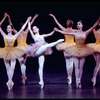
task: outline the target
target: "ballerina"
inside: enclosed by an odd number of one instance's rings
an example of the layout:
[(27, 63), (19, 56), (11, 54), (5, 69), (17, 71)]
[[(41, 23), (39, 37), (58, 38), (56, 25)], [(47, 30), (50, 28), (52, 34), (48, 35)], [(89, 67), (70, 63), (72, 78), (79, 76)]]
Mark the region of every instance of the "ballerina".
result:
[(2, 29), (0, 25), (0, 32), (4, 39), (5, 47), (4, 48), (0, 48), (0, 58), (3, 58), (4, 60), (5, 65), (6, 67), (8, 79), (8, 82), (6, 83), (8, 87), (8, 90), (11, 90), (13, 88), (14, 82), (12, 80), (14, 72), (16, 61), (16, 59), (20, 57), (25, 54), (25, 51), (19, 47), (18, 46), (14, 47), (14, 45), (15, 41), (20, 34), (25, 28), (29, 20), (31, 20), (31, 17), (28, 17), (25, 23), (22, 27), (19, 32), (14, 35), (12, 35), (12, 29), (13, 31), (12, 25), (8, 25), (7, 28), (7, 32), (8, 32), (7, 36), (6, 34)]
[(28, 26), (32, 37), (35, 43), (31, 44), (31, 46), (26, 50), (27, 54), (27, 56), (32, 57), (38, 57), (39, 69), (38, 71), (40, 80), (39, 83), (41, 85), (41, 89), (43, 89), (44, 85), (43, 76), (43, 69), (45, 60), (45, 56), (47, 55), (51, 55), (53, 52), (51, 48), (52, 47), (53, 47), (59, 43), (64, 41), (64, 39), (60, 39), (55, 42), (49, 43), (46, 42), (44, 38), (48, 37), (54, 34), (54, 31), (51, 32), (47, 34), (40, 35), (39, 30), (40, 29), (36, 26), (33, 26), (31, 31), (31, 27), (30, 22), (28, 22)]
[[(69, 55), (65, 53), (67, 52), (65, 52), (68, 47), (73, 46), (75, 45), (74, 38), (75, 37), (67, 34), (65, 34), (61, 33), (63, 34), (65, 38), (65, 42), (63, 43), (57, 44), (56, 49), (60, 51), (63, 51), (64, 56), (66, 65), (67, 74), (68, 78), (67, 76), (68, 82), (68, 84), (71, 84), (72, 82), (72, 77), (73, 67), (74, 61), (72, 56), (66, 56)], [(68, 19), (66, 23), (67, 27), (68, 28), (66, 28), (61, 25), (53, 14), (49, 14), (49, 16), (53, 17), (53, 18), (56, 23), (60, 28), (61, 30), (67, 33), (72, 32), (70, 33), (77, 31), (74, 29), (72, 29), (74, 22), (72, 20)]]

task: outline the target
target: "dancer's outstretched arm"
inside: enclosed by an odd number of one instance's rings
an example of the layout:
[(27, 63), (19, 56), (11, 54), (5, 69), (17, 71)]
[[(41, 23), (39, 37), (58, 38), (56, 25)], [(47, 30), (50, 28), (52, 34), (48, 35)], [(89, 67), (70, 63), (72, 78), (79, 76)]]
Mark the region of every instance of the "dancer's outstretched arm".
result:
[(15, 34), (15, 37), (16, 39), (25, 28), (28, 23), (31, 19), (31, 17), (28, 17), (25, 23), (17, 34)]
[(100, 20), (100, 16), (99, 18), (91, 28), (86, 31), (86, 36), (92, 32), (93, 30), (98, 24)]
[[(39, 15), (40, 14), (35, 14), (35, 15), (32, 20), (30, 24), (31, 26), (35, 20)], [(13, 24), (12, 23), (10, 16), (8, 14), (8, 18), (9, 24)], [(19, 32), (13, 27), (13, 31), (15, 34)], [(29, 32), (29, 28), (28, 27), (25, 31), (27, 34)]]
[(0, 23), (0, 32), (4, 38), (6, 36), (5, 32), (2, 30), (1, 26), (5, 19), (6, 19), (7, 15), (7, 13), (5, 13), (3, 18)]
[[(39, 15), (39, 14), (35, 14), (35, 15), (31, 21), (30, 23), (30, 27), (34, 22), (35, 20)], [(29, 32), (29, 28), (27, 27), (28, 28), (24, 31), (27, 33)]]
[(53, 35), (55, 31), (53, 29), (53, 31), (47, 34), (46, 34), (41, 35), (45, 38)]
[(60, 28), (61, 30), (65, 31), (67, 29), (61, 25), (53, 14), (49, 14), (49, 16), (53, 17), (53, 18), (56, 23)]
[(74, 32), (71, 33), (60, 30), (58, 28), (54, 28), (54, 31), (59, 32), (65, 35), (74, 35), (74, 37), (76, 33)]
[(0, 26), (0, 32), (3, 37), (7, 36), (6, 35), (6, 34), (2, 29)]
[(7, 13), (5, 13), (3, 18), (0, 23), (0, 28), (6, 18), (7, 17)]
[(32, 37), (34, 40), (34, 34), (31, 29), (30, 20), (28, 23), (28, 27)]

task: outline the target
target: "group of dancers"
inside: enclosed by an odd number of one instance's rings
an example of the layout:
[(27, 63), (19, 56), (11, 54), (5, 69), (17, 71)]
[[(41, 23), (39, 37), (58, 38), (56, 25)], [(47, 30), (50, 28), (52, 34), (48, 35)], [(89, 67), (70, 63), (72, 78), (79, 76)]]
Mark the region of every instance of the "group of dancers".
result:
[[(96, 82), (96, 77), (99, 71), (100, 67), (99, 61), (100, 55), (100, 34), (100, 17), (91, 28), (85, 31), (82, 30), (83, 26), (83, 22), (81, 20), (77, 22), (77, 29), (73, 29), (74, 22), (72, 20), (68, 19), (66, 23), (67, 27), (68, 28), (66, 28), (61, 25), (53, 14), (49, 14), (54, 20), (57, 25), (58, 25), (60, 29), (56, 28), (53, 29), (53, 31), (47, 34), (41, 34), (40, 36), (39, 29), (37, 26), (33, 26), (31, 29), (31, 26), (35, 20), (39, 15), (37, 14), (32, 18), (33, 17), (28, 17), (26, 21), (22, 26), (19, 31), (17, 31), (12, 23), (10, 16), (6, 13), (5, 13), (3, 18), (0, 23), (0, 32), (3, 37), (5, 45), (3, 48), (0, 48), (0, 58), (3, 58), (6, 68), (8, 79), (8, 80), (6, 84), (8, 88), (8, 90), (11, 90), (12, 89), (14, 84), (13, 79), (14, 72), (16, 63), (16, 59), (18, 59), (19, 62), (21, 67), (22, 78), (22, 82), (25, 86), (26, 79), (27, 81), (26, 72), (26, 63), (27, 57), (38, 57), (39, 69), (38, 71), (40, 80), (39, 83), (41, 85), (41, 89), (43, 89), (44, 85), (43, 76), (43, 68), (45, 60), (45, 56), (47, 55), (51, 55), (53, 52), (52, 47), (54, 47), (55, 46), (58, 51), (63, 51), (64, 56), (66, 64), (66, 68), (68, 77), (68, 84), (71, 84), (72, 82), (72, 78), (73, 66), (75, 67), (76, 87), (76, 88), (80, 88), (82, 87), (81, 80), (83, 71), (83, 67), (85, 62), (85, 57), (89, 56), (90, 55), (94, 55), (95, 61), (96, 61), (96, 65), (94, 69), (93, 78), (92, 77), (93, 86), (95, 86)], [(46, 37), (52, 36), (55, 32), (58, 32), (64, 35), (65, 39), (60, 39), (56, 41), (51, 43), (47, 43), (45, 40)], [(92, 30), (95, 36), (96, 40), (96, 42), (95, 43), (91, 43), (85, 44), (86, 36), (87, 38), (88, 34), (92, 33)], [(4, 21), (7, 17), (8, 19), (9, 24), (7, 27), (7, 35), (2, 29), (2, 25)], [(27, 42), (26, 44), (27, 40), (28, 33), (30, 33), (32, 38), (34, 41), (35, 42), (28, 45)], [(14, 44), (17, 39), (17, 46), (14, 46)], [(26, 28), (27, 24), (29, 26)], [(13, 32), (14, 34), (14, 35), (12, 34)]]

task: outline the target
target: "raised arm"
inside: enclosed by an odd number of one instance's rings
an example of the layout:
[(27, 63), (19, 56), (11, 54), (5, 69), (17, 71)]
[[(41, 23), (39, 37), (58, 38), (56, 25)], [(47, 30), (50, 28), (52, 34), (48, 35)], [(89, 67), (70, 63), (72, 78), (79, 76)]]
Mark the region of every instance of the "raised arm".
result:
[(0, 28), (2, 24), (3, 23), (7, 16), (7, 13), (5, 13), (3, 18), (0, 23)]
[(54, 28), (54, 31), (59, 32), (65, 35), (74, 35), (75, 37), (75, 33), (73, 32), (71, 33), (60, 30), (58, 28)]
[(15, 34), (15, 37), (16, 39), (25, 28), (28, 23), (31, 19), (31, 17), (28, 17), (26, 21), (18, 33)]
[[(31, 26), (35, 20), (39, 15), (40, 14), (35, 14), (35, 15), (31, 21), (30, 24)], [(29, 28), (28, 27), (25, 31), (27, 34), (29, 32)]]
[[(7, 15), (9, 24), (13, 25), (11, 19), (9, 15)], [(13, 26), (13, 30), (14, 34), (18, 33), (18, 32)]]
[(7, 36), (6, 35), (5, 33), (1, 28), (0, 26), (0, 28), (0, 32), (3, 37)]
[(34, 34), (31, 29), (30, 20), (28, 23), (28, 27), (32, 37), (34, 40)]
[(5, 19), (6, 19), (7, 15), (7, 13), (5, 13), (3, 18), (0, 23), (0, 32), (3, 37), (7, 36), (6, 35), (4, 31), (2, 30), (1, 26)]
[(86, 36), (93, 31), (94, 28), (98, 25), (100, 18), (99, 16), (99, 18), (91, 28), (86, 31)]
[(47, 34), (46, 34), (41, 35), (45, 38), (53, 35), (55, 31), (53, 29), (53, 31)]
[(53, 18), (56, 23), (60, 28), (61, 30), (66, 31), (66, 28), (61, 25), (53, 14), (49, 14), (49, 16), (53, 17)]

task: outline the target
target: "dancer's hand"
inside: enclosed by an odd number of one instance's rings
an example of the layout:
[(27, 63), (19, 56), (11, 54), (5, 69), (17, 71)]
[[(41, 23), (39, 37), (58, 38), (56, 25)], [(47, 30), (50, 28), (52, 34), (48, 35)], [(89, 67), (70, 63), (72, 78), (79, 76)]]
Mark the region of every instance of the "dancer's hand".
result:
[(53, 30), (56, 31), (59, 29), (55, 27)]
[(35, 14), (34, 19), (36, 19), (39, 15), (40, 14)]
[(56, 17), (54, 15), (50, 13), (49, 16), (54, 17)]
[(30, 15), (27, 20), (30, 21), (32, 17)]
[(4, 17), (7, 17), (8, 16), (7, 12), (5, 12)]

